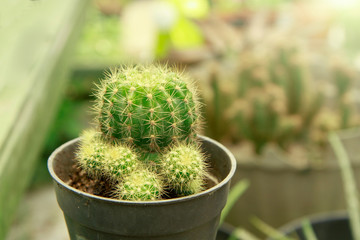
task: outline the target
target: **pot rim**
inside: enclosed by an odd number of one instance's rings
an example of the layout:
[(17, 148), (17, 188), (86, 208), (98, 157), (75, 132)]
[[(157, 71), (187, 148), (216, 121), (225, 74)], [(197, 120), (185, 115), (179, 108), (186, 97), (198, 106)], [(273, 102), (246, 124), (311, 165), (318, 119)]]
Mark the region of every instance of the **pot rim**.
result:
[(171, 204), (179, 202), (189, 201), (193, 199), (199, 198), (208, 194), (210, 194), (220, 188), (224, 185), (228, 183), (233, 176), (235, 172), (237, 163), (234, 156), (225, 146), (218, 142), (208, 137), (199, 135), (198, 137), (202, 140), (207, 141), (215, 145), (225, 152), (229, 157), (231, 168), (227, 176), (220, 182), (214, 186), (199, 193), (187, 196), (170, 199), (166, 199), (151, 201), (136, 201), (120, 200), (99, 196), (87, 193), (79, 190), (66, 184), (63, 180), (58, 177), (53, 168), (53, 163), (56, 155), (60, 152), (65, 148), (79, 141), (80, 137), (76, 138), (65, 143), (61, 145), (52, 153), (48, 159), (47, 167), (49, 172), (51, 176), (56, 182), (64, 187), (68, 190), (72, 192), (80, 195), (84, 197), (91, 198), (95, 200), (104, 201), (116, 204), (120, 203), (126, 205), (152, 205), (167, 204)]

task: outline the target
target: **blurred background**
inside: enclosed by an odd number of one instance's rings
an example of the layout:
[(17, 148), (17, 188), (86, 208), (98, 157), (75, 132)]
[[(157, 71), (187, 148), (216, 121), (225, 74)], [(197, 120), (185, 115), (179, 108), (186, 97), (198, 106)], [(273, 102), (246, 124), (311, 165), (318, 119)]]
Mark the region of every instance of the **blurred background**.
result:
[[(16, 219), (6, 239), (67, 239), (65, 226), (61, 215), (37, 216), (51, 212), (50, 207), (57, 207), (46, 162), (51, 152), (63, 143), (78, 136), (81, 131), (90, 126), (92, 118), (89, 110), (92, 103), (91, 91), (109, 67), (130, 63), (141, 63), (156, 62), (173, 66), (190, 75), (202, 93), (204, 124), (203, 133), (219, 141), (231, 149), (239, 162), (240, 174), (234, 181), (247, 177), (250, 181), (249, 191), (239, 201), (239, 205), (227, 219), (228, 223), (234, 226), (248, 226), (247, 218), (238, 216), (256, 215), (275, 227), (279, 227), (288, 221), (301, 215), (344, 208), (343, 199), (328, 202), (330, 194), (342, 196), (341, 183), (337, 183), (340, 193), (334, 193), (335, 186), (329, 193), (324, 190), (331, 180), (302, 174), (313, 170), (325, 169), (332, 156), (327, 143), (327, 134), (333, 130), (349, 130), (344, 134), (346, 139), (357, 138), (360, 124), (360, 27), (360, 2), (353, 0), (92, 0), (88, 7), (81, 31), (69, 58), (71, 73), (59, 107), (46, 138), (25, 198), (21, 202)], [(302, 210), (295, 210), (300, 200), (294, 191), (279, 185), (282, 181), (289, 184), (290, 189), (297, 185), (302, 194), (317, 195), (318, 205), (309, 197)], [(270, 180), (282, 173), (290, 175), (290, 180)], [(265, 203), (276, 197), (272, 195), (285, 198), (267, 207)], [(349, 148), (353, 156), (357, 156), (357, 146), (349, 142)], [(273, 169), (264, 176), (256, 171), (263, 167)], [(281, 204), (282, 211), (275, 212), (268, 209)], [(270, 183), (274, 189), (261, 185), (264, 181)], [(49, 210), (38, 209), (49, 203)], [(296, 178), (301, 178), (301, 183), (294, 183)]]

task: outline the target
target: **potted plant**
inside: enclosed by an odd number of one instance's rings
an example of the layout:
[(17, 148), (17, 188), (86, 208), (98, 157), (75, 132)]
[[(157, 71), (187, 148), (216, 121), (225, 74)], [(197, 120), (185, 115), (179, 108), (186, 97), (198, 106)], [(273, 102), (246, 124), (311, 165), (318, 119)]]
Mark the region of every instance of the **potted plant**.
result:
[(316, 239), (320, 240), (345, 239), (360, 239), (360, 214), (357, 184), (354, 175), (351, 162), (348, 155), (347, 151), (337, 133), (329, 133), (329, 141), (333, 149), (338, 161), (341, 173), (344, 194), (347, 205), (347, 211), (339, 211), (322, 213), (303, 217), (300, 219), (293, 220), (283, 226), (278, 230), (274, 229), (258, 218), (253, 219), (253, 224), (270, 238), (267, 239), (299, 240), (297, 239), (305, 240)]
[[(346, 212), (332, 212), (334, 213), (319, 214), (312, 216), (308, 217), (308, 220), (314, 235), (317, 240), (353, 239), (350, 226), (349, 219)], [(300, 219), (291, 222), (280, 228), (280, 232), (287, 236), (286, 240), (300, 239), (301, 240), (307, 240), (309, 239), (304, 228), (304, 220)]]
[[(267, 237), (263, 239), (272, 240), (326, 240), (345, 239), (343, 240), (357, 239), (354, 234), (352, 223), (348, 216), (347, 212), (343, 211), (336, 211), (336, 212), (316, 214), (315, 215), (307, 216), (291, 221), (278, 229), (272, 227), (272, 226), (258, 218), (254, 217), (251, 220), (255, 227)], [(244, 235), (243, 239), (250, 240), (258, 240), (260, 239), (252, 235), (244, 229), (238, 228), (233, 231), (236, 232), (246, 232), (250, 238)]]
[(220, 213), (226, 202), (230, 181), (235, 171), (235, 161), (232, 155), (225, 147), (211, 139), (198, 135), (198, 129), (200, 124), (199, 105), (196, 92), (191, 83), (185, 76), (166, 67), (160, 66), (145, 65), (143, 66), (129, 66), (112, 70), (97, 88), (94, 109), (97, 128), (85, 130), (81, 137), (68, 142), (56, 149), (50, 157), (48, 163), (49, 172), (54, 180), (57, 199), (65, 217), (71, 239), (191, 239), (203, 240), (215, 239)]
[(253, 186), (243, 196), (241, 204), (237, 204), (227, 218), (227, 222), (235, 226), (244, 226), (253, 229), (249, 222), (249, 218), (254, 215), (278, 227), (295, 218), (320, 212), (344, 209), (345, 205), (341, 192), (340, 172), (327, 141), (327, 133), (332, 130), (343, 130), (340, 135), (351, 155), (355, 171), (360, 172), (357, 143), (360, 138), (360, 130), (353, 129), (347, 132), (345, 129), (359, 126), (359, 114), (355, 96), (355, 84), (359, 77), (354, 68), (343, 59), (338, 59), (332, 54), (324, 57), (314, 65), (311, 53), (306, 48), (298, 46), (292, 40), (275, 44), (264, 40), (261, 46), (248, 46), (238, 55), (206, 63), (199, 69), (191, 69), (191, 74), (199, 79), (204, 101), (207, 106), (205, 114), (207, 121), (206, 134), (221, 142), (233, 152), (237, 160), (238, 166), (234, 179), (247, 178)]

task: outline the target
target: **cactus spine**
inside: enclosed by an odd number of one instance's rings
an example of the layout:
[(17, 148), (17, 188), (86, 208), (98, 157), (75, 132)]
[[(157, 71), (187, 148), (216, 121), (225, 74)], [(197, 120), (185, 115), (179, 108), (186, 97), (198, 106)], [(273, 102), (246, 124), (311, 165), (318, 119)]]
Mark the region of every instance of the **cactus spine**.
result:
[(115, 189), (112, 195), (119, 199), (135, 201), (146, 201), (159, 199), (166, 194), (166, 190), (174, 192), (179, 196), (189, 195), (203, 190), (204, 181), (206, 174), (205, 157), (201, 154), (196, 139), (200, 121), (199, 108), (197, 93), (190, 82), (180, 73), (172, 71), (166, 67), (145, 65), (147, 66), (126, 67), (112, 70), (100, 84), (96, 93), (96, 103), (94, 109), (97, 116), (96, 121), (99, 130), (85, 131), (77, 155), (79, 164), (90, 176), (105, 178), (109, 180)]

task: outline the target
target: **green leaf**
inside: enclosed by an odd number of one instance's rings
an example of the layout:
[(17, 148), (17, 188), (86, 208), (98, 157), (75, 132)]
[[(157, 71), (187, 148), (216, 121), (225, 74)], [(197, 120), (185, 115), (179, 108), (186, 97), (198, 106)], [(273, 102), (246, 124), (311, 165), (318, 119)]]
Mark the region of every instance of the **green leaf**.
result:
[(308, 219), (304, 219), (302, 222), (302, 229), (304, 233), (306, 239), (309, 240), (317, 240), (317, 238), (314, 232), (310, 222)]
[(236, 202), (240, 197), (246, 190), (249, 186), (250, 184), (248, 180), (246, 179), (243, 180), (239, 181), (231, 190), (228, 196), (227, 202), (222, 212), (219, 224), (220, 227), (222, 223), (223, 223), (226, 217)]

